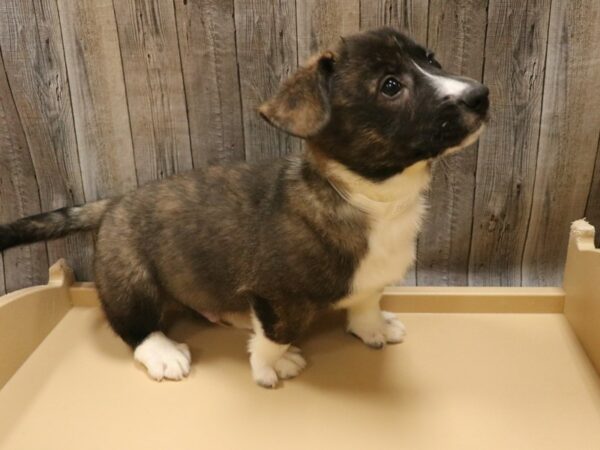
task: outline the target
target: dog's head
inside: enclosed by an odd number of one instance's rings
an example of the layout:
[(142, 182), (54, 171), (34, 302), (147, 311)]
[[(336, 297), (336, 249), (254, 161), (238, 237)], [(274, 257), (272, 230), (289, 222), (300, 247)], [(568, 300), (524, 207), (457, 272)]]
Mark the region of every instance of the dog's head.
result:
[(306, 139), (322, 154), (343, 164), (358, 174), (373, 180), (382, 180), (401, 172), (407, 167), (419, 161), (434, 158), (449, 150), (463, 147), (475, 141), (486, 120), (489, 104), (487, 87), (474, 80), (446, 73), (432, 53), (404, 35), (390, 28), (382, 28), (351, 36), (342, 40), (338, 47), (314, 58), (284, 83), (278, 93), (259, 108), (259, 112), (268, 122), (293, 135)]

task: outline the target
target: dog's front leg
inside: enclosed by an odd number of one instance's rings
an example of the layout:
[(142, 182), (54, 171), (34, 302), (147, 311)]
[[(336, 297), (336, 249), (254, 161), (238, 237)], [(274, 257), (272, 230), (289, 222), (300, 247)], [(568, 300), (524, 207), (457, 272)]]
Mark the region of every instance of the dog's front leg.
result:
[[(261, 387), (274, 388), (280, 380), (292, 378), (298, 375), (306, 366), (306, 362), (301, 354), (300, 349), (290, 345), (308, 325), (312, 312), (309, 308), (304, 308), (303, 315), (293, 307), (285, 308), (277, 308), (275, 304), (263, 298), (255, 297), (252, 303), (253, 308), (252, 315), (253, 335), (250, 339), (248, 345), (253, 378)], [(300, 306), (297, 302), (294, 306)]]
[(347, 331), (352, 334), (358, 337), (368, 346), (372, 348), (380, 349), (387, 343), (393, 344), (402, 342), (406, 334), (405, 328), (402, 322), (397, 318), (396, 314), (381, 310), (379, 305), (381, 296), (381, 291), (360, 301), (347, 307)]

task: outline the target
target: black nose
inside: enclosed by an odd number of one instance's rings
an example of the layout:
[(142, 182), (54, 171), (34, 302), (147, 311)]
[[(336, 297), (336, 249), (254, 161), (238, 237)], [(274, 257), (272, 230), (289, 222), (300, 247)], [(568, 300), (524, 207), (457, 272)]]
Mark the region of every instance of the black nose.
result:
[(467, 90), (463, 95), (460, 100), (463, 103), (468, 107), (476, 112), (481, 113), (485, 113), (489, 106), (489, 89), (483, 84), (478, 83)]

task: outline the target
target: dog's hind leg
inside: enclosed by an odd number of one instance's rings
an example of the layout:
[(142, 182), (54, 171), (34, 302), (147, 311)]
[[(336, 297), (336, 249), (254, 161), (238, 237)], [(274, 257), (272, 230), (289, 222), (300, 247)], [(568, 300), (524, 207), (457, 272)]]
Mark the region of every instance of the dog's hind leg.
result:
[(99, 292), (104, 311), (113, 330), (128, 344), (134, 349), (134, 359), (145, 366), (150, 377), (158, 381), (163, 379), (180, 380), (189, 374), (191, 358), (189, 349), (186, 344), (176, 342), (168, 338), (161, 329), (161, 321), (165, 308), (165, 303), (156, 284), (150, 275), (143, 267), (137, 266), (124, 273), (112, 274), (110, 268), (95, 271)]

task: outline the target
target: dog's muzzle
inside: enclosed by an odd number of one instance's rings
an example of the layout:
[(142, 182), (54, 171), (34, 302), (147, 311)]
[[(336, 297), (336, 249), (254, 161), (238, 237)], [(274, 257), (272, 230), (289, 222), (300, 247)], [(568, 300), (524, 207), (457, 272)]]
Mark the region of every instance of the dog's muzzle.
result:
[(481, 116), (486, 116), (489, 106), (489, 89), (484, 84), (478, 83), (474, 83), (469, 88), (464, 91), (458, 100), (459, 103), (463, 105), (471, 111)]

